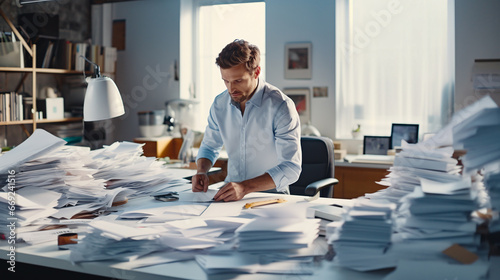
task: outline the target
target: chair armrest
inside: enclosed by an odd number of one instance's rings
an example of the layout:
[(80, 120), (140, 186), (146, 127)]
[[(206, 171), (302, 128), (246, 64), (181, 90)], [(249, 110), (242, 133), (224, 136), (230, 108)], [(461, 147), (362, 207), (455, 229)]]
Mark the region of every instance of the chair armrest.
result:
[(327, 178), (312, 183), (307, 186), (305, 190), (305, 194), (311, 196), (312, 196), (316, 195), (319, 191), (325, 187), (326, 187), (337, 184), (339, 181), (335, 178)]

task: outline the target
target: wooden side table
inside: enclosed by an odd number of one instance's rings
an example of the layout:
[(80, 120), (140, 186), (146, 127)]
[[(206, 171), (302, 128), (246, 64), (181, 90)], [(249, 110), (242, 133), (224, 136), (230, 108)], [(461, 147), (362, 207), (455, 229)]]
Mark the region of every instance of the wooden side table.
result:
[(146, 144), (143, 147), (144, 156), (149, 157), (154, 157), (161, 158), (168, 157), (172, 159), (177, 159), (178, 157), (179, 151), (182, 145), (183, 139), (169, 136), (164, 137), (146, 138), (135, 138), (133, 141), (136, 143), (142, 143)]
[(335, 172), (334, 177), (338, 179), (339, 183), (334, 188), (334, 198), (339, 198), (350, 199), (362, 196), (366, 193), (372, 193), (377, 191), (386, 187), (376, 183), (386, 176), (389, 172), (388, 169), (392, 166), (389, 164), (374, 164), (350, 163), (339, 161), (335, 161)]

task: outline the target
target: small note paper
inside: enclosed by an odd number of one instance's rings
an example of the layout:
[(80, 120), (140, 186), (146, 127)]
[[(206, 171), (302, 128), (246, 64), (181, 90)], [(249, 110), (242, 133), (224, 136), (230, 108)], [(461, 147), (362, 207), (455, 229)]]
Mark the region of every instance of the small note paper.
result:
[(475, 262), (478, 258), (478, 256), (465, 248), (457, 244), (453, 244), (453, 245), (444, 250), (443, 253), (452, 258), (458, 261), (463, 264), (471, 264)]

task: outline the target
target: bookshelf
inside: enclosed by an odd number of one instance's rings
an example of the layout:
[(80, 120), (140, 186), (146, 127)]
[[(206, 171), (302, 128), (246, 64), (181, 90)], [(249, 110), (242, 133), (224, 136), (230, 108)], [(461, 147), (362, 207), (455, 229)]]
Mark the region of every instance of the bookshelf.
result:
[[(14, 67), (0, 67), (0, 72), (20, 72), (31, 73), (36, 71), (38, 73), (60, 74), (82, 74), (82, 71), (70, 70), (64, 69), (44, 68), (36, 68), (36, 69), (29, 67), (20, 68)], [(84, 72), (87, 74), (92, 74), (89, 72)]]
[[(37, 74), (47, 73), (48, 74), (75, 75), (81, 75), (85, 72), (66, 69), (42, 68), (36, 67), (37, 63), (36, 52), (36, 44), (29, 46), (16, 28), (2, 10), (0, 8), (0, 14), (7, 23), (14, 33), (21, 42), (24, 48), (31, 57), (33, 67), (0, 67), (0, 73), (4, 72), (19, 73), (24, 73), (21, 83), (23, 83), (29, 74), (31, 74), (32, 84), (32, 97), (33, 99), (32, 112), (37, 112), (36, 104), (37, 96)], [(84, 119), (80, 117), (75, 117), (59, 119), (38, 119), (37, 114), (32, 114), (31, 119), (22, 120), (4, 121), (0, 122), (0, 126), (20, 125), (28, 137), (30, 134), (28, 130), (25, 126), (28, 125), (32, 126), (32, 131), (36, 131), (37, 124), (46, 123), (59, 123), (80, 122)], [(87, 72), (86, 74), (91, 74)]]

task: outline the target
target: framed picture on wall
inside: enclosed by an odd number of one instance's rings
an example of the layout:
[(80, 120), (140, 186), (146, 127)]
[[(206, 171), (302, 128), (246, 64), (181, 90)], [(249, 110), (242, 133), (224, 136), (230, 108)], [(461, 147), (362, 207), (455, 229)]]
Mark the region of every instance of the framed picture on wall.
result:
[(310, 43), (291, 43), (285, 45), (285, 79), (311, 79), (312, 75), (312, 58), (311, 54), (312, 44)]
[(283, 92), (293, 100), (300, 118), (301, 124), (305, 124), (310, 121), (310, 92), (309, 88), (298, 88), (294, 89), (284, 89)]

